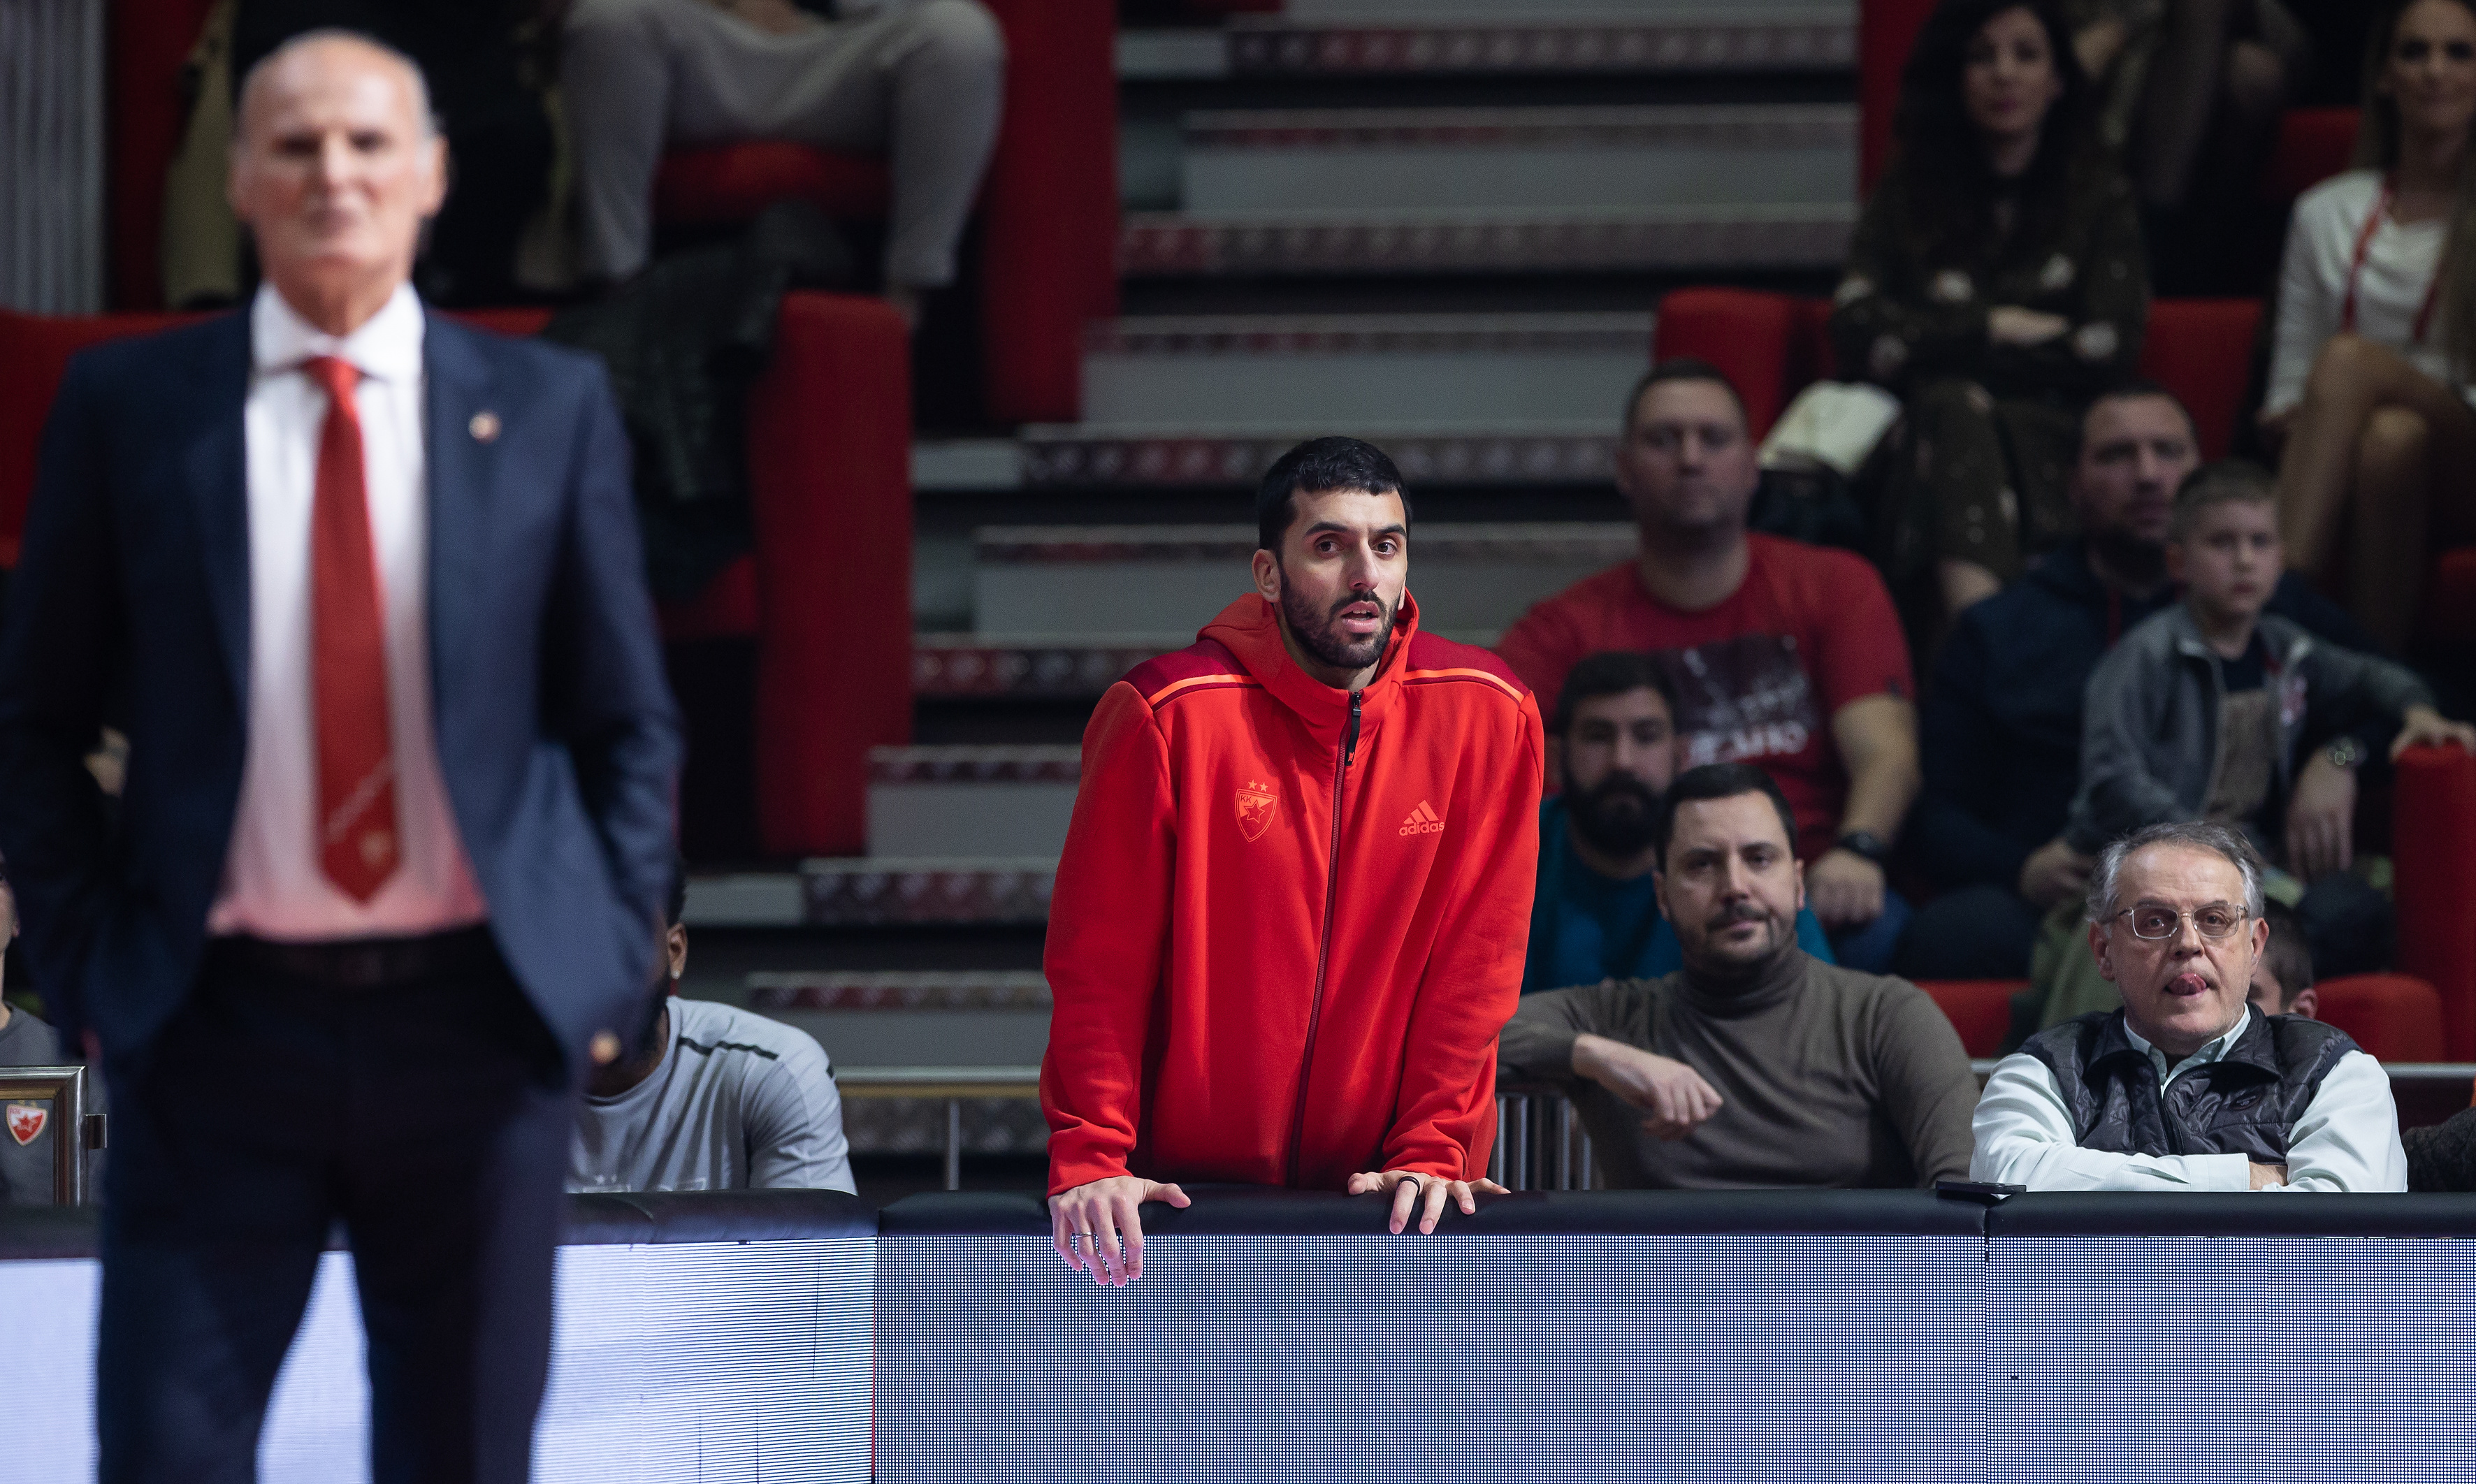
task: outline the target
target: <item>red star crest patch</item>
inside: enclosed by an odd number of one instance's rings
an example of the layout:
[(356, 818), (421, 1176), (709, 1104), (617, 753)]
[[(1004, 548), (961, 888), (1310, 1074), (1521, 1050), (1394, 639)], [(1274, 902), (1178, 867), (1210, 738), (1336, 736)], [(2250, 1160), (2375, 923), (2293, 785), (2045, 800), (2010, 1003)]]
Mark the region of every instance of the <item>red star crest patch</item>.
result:
[(1277, 796), (1260, 782), (1251, 780), (1237, 790), (1236, 797), (1237, 819), (1243, 838), (1250, 843), (1259, 838), (1269, 827), (1277, 806)]
[(20, 1147), (29, 1145), (42, 1132), (48, 1122), (48, 1107), (40, 1104), (12, 1102), (6, 1105), (6, 1120), (9, 1133)]

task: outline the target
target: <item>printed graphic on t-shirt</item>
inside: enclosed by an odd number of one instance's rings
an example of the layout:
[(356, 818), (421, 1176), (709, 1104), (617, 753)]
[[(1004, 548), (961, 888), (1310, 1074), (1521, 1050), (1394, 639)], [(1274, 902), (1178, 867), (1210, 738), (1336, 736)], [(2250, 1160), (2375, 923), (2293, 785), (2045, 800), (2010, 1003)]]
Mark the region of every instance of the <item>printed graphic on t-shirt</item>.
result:
[(1683, 767), (1792, 756), (1804, 753), (1819, 732), (1820, 721), (1810, 680), (1794, 638), (1751, 632), (1654, 655), (1669, 673), (1677, 692), (1676, 728), (1684, 743)]

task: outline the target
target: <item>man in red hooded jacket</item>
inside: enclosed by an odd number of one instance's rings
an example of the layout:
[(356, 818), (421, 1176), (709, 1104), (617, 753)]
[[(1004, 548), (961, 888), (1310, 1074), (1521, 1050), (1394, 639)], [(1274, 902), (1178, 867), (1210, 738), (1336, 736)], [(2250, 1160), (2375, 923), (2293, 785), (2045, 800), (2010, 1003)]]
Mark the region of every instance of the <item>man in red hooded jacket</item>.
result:
[(1044, 966), (1056, 1002), (1040, 1087), (1049, 1124), (1052, 1234), (1068, 1265), (1119, 1286), (1141, 1274), (1140, 1202), (1188, 1203), (1178, 1178), (1391, 1194), (1397, 1233), (1424, 1202), (1420, 1229), (1432, 1232), (1448, 1197), (1471, 1213), (1494, 1135), (1494, 1046), (1519, 1000), (1534, 878), (1543, 746), (1537, 705), (1510, 670), (1489, 653), (1422, 633), (1407, 587), (1407, 508), (1399, 473), (1381, 451), (1351, 438), (1302, 443), (1274, 465), (1259, 492), (1255, 591), (1231, 604), (1188, 649), (1142, 664), (1106, 693), (1085, 733), (1082, 781), (1057, 877)]

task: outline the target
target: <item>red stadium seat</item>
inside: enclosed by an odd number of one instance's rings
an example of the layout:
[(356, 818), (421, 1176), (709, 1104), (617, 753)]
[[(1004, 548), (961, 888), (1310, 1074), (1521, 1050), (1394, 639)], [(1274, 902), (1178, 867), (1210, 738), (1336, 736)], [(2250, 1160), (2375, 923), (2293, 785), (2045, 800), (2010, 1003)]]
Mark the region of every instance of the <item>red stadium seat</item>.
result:
[(1687, 288), (1667, 294), (1659, 309), (1653, 350), (1655, 361), (1688, 355), (1707, 360), (1726, 374), (1744, 400), (1750, 433), (1757, 439), (1764, 437), (1797, 391), (1831, 371), (1829, 348), (1823, 331), (1830, 308), (1827, 302), (1798, 299), (1781, 294), (1727, 288)]
[(2244, 369), (2249, 366), (2263, 308), (2256, 300), (2161, 300), (2153, 302), (2138, 373), (2173, 389), (2191, 411), (2206, 457), (2222, 458), (2231, 446), (2246, 392)]
[(2476, 761), (2475, 757), (2458, 748), (2415, 748), (2397, 761), (2392, 843), (2398, 931), (2396, 968), (2434, 986), (2440, 995), (2447, 1060), (2476, 1060)]
[[(986, 410), (999, 421), (1075, 421), (1078, 415), (1082, 325), (1116, 314), (1118, 203), (1114, 8), (1104, 0), (984, 0), (1004, 29), (1007, 55), (1001, 136), (981, 195), (980, 334)], [(161, 305), (160, 255), (164, 180), (185, 122), (182, 72), (212, 0), (115, 0), (111, 20), (112, 301), (122, 310), (152, 309)], [(666, 161), (656, 184), (656, 219), (686, 226), (726, 226), (749, 220), (773, 200), (804, 197), (835, 215), (875, 220), (886, 211), (887, 175), (881, 160), (830, 154), (777, 140), (682, 152)]]
[[(1728, 374), (1745, 397), (1751, 432), (1761, 438), (1799, 389), (1835, 369), (1825, 332), (1830, 304), (1762, 291), (1699, 287), (1675, 290), (1663, 300), (1655, 332), (1654, 359), (1690, 355), (1711, 361)], [(2192, 410), (2207, 457), (2223, 457), (2233, 436), (2262, 307), (2249, 300), (2161, 300), (2153, 303), (2140, 373), (2171, 387)]]
[[(874, 298), (799, 293), (784, 300), (772, 361), (749, 393), (748, 469), (757, 546), (693, 600), (662, 608), (666, 639), (753, 638), (756, 651), (755, 754), (755, 836), (770, 856), (863, 853), (867, 750), (909, 740), (911, 714), (910, 499), (907, 332), (891, 308)], [(0, 565), (14, 565), (35, 476), (38, 435), (68, 357), (87, 344), (164, 328), (192, 316), (135, 315), (57, 318), (0, 311)], [(465, 316), (502, 334), (532, 334), (548, 316), (541, 310), (502, 310)]]
[(734, 225), (748, 220), (768, 203), (792, 199), (808, 201), (831, 217), (880, 219), (888, 210), (890, 176), (883, 160), (833, 154), (787, 141), (758, 140), (730, 145), (670, 152), (662, 161), (655, 186), (655, 213), (661, 222), (695, 227)]
[(2476, 643), (2476, 548), (2460, 548), (2441, 552), (2431, 571), (2418, 627), (2421, 637), (2440, 643), (2463, 645)]
[(2278, 139), (2266, 165), (2259, 187), (2265, 201), (2288, 205), (2316, 184), (2352, 167), (2362, 113), (2355, 108), (2292, 109), (2282, 117)]
[(1953, 1024), (1968, 1053), (1974, 1058), (1995, 1057), (2012, 1024), (2011, 999), (2027, 985), (2026, 980), (1926, 980), (1918, 983)]
[(1888, 162), (1894, 148), (1894, 126), (1901, 77), (1919, 30), (1939, 0), (1862, 0), (1859, 22), (1859, 93), (1861, 121), (1860, 189), (1870, 191)]
[(2373, 1056), (2385, 1062), (2431, 1062), (2447, 1060), (2443, 1004), (2434, 986), (2421, 978), (2402, 974), (2366, 974), (2323, 980), (2315, 986), (2319, 1019), (2340, 1029)]

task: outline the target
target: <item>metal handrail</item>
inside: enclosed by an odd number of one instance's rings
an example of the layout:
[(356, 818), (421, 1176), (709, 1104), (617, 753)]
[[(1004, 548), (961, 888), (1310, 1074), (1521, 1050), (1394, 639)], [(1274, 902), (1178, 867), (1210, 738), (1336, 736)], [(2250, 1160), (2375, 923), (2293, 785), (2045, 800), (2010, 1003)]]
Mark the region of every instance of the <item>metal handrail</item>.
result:
[[(1496, 1138), (1487, 1175), (1512, 1190), (1590, 1190), (1599, 1185), (1591, 1138), (1568, 1099), (1551, 1083), (1504, 1083), (1498, 1087)], [(833, 1075), (844, 1097), (938, 1099), (946, 1101), (947, 1125), (944, 1145), (945, 1189), (959, 1190), (961, 1141), (960, 1103), (965, 1099), (1036, 1099), (1041, 1069), (1034, 1066), (947, 1067), (943, 1066), (836, 1067)], [(2398, 1062), (2383, 1064), (2393, 1083), (2476, 1083), (2476, 1062)], [(1977, 1058), (1970, 1061), (1971, 1072), (1982, 1080), (1997, 1067), (1997, 1058)]]

